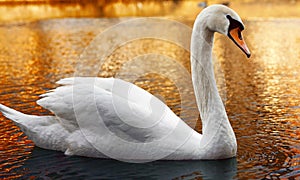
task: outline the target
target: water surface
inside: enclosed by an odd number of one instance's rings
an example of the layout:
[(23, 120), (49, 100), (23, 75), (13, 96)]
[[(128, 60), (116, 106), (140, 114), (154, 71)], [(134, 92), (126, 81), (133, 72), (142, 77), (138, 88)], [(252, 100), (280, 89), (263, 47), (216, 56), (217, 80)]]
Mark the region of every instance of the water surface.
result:
[[(295, 178), (299, 176), (300, 136), (299, 128), (300, 104), (300, 80), (299, 76), (300, 60), (300, 20), (290, 19), (257, 20), (253, 19), (245, 22), (247, 28), (244, 36), (253, 55), (251, 59), (247, 59), (233, 43), (227, 38), (217, 35), (215, 42), (214, 52), (217, 69), (222, 73), (217, 73), (218, 83), (230, 121), (236, 134), (238, 143), (238, 158), (220, 161), (195, 161), (173, 162), (167, 161), (144, 164), (126, 164), (111, 160), (94, 159), (79, 157), (66, 157), (61, 153), (35, 148), (32, 142), (9, 120), (0, 115), (0, 177), (11, 178), (25, 177), (38, 178), (59, 178), (76, 177), (101, 179), (106, 178), (142, 177), (167, 179), (216, 178), (220, 177), (241, 179), (282, 178)], [(55, 82), (61, 78), (73, 76), (79, 70), (78, 61), (80, 55), (95, 37), (109, 27), (127, 19), (65, 19), (43, 20), (29, 23), (5, 24), (0, 27), (0, 99), (2, 103), (25, 113), (38, 115), (51, 114), (37, 105), (35, 101), (39, 99), (39, 95), (56, 86)], [(123, 67), (135, 57), (151, 53), (161, 55), (172, 58), (184, 67), (186, 72), (190, 72), (189, 52), (183, 48), (171, 42), (157, 39), (140, 39), (128, 42), (113, 50), (111, 54), (105, 58), (105, 63), (98, 68), (97, 75), (103, 77), (116, 76), (130, 79), (130, 75), (120, 73)], [(173, 81), (180, 77), (175, 75), (174, 80), (156, 73), (146, 73), (133, 81), (138, 85), (159, 97), (190, 125), (195, 127), (197, 131), (201, 132), (197, 109), (195, 108), (193, 91), (188, 87), (182, 91), (189, 95), (187, 99), (181, 99), (180, 92)], [(162, 61), (154, 68), (172, 67), (169, 61)], [(133, 73), (139, 70), (140, 66), (131, 66), (129, 71)], [(191, 27), (193, 21), (183, 21), (186, 25)], [(95, 70), (92, 63), (84, 69)], [(170, 68), (166, 70), (176, 74), (176, 70)], [(117, 37), (112, 35), (112, 40)], [(184, 38), (189, 38), (185, 36), (178, 36)]]

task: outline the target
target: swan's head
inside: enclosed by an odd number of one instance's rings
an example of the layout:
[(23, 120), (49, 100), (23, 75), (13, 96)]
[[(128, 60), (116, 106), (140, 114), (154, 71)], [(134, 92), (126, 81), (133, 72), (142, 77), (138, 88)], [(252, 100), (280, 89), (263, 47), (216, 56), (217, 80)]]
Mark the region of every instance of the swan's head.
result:
[(218, 32), (227, 36), (246, 54), (248, 58), (249, 58), (251, 54), (244, 40), (242, 34), (243, 29), (244, 31), (244, 25), (241, 19), (237, 13), (231, 9), (226, 6), (220, 5), (211, 5), (203, 10), (201, 14), (205, 14), (207, 19), (207, 27), (212, 31)]

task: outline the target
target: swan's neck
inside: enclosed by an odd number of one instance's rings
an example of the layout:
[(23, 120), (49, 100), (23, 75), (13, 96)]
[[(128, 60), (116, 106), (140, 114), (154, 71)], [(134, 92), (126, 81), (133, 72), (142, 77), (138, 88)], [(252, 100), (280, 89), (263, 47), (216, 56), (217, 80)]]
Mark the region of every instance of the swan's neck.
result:
[(199, 18), (197, 18), (193, 30), (191, 42), (191, 65), (192, 79), (197, 103), (201, 118), (203, 127), (203, 131), (207, 125), (208, 121), (209, 116), (216, 106), (222, 108), (225, 112), (225, 110), (219, 95), (218, 92), (215, 80), (214, 75), (212, 60), (212, 49), (214, 36), (214, 32), (210, 31), (205, 25), (205, 21), (199, 21)]
[[(223, 138), (228, 139), (235, 142), (235, 137), (234, 133), (230, 124), (226, 113), (225, 108), (219, 95), (214, 75), (212, 60), (212, 49), (214, 36), (214, 32), (208, 29), (206, 25), (206, 18), (198, 17), (195, 22), (192, 35), (191, 44), (191, 64), (192, 78), (196, 99), (202, 122), (203, 141), (213, 143), (210, 138), (216, 138), (220, 136), (227, 136)], [(219, 131), (222, 129), (222, 132)]]

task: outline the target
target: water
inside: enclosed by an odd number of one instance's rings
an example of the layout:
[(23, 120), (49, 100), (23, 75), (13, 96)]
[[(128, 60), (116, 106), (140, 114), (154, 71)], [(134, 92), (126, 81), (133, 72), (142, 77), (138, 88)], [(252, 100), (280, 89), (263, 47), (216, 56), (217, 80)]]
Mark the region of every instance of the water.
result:
[[(76, 177), (83, 179), (130, 179), (134, 178), (159, 179), (185, 179), (206, 177), (212, 179), (220, 179), (224, 178), (229, 179), (233, 178), (236, 174), (237, 169), (236, 168), (237, 163), (235, 158), (231, 159), (216, 161), (159, 161), (143, 164), (130, 164), (113, 160), (103, 160), (79, 157), (65, 157), (62, 153), (45, 150), (37, 148), (34, 148), (31, 155), (31, 158), (26, 161), (22, 167), (23, 173), (23, 178), (34, 177), (57, 179), (68, 179)], [(45, 166), (45, 161), (46, 159), (49, 163)]]
[[(111, 160), (106, 160), (77, 157), (65, 157), (63, 153), (45, 150), (34, 147), (33, 143), (12, 123), (1, 115), (0, 120), (0, 178), (68, 178), (72, 177), (101, 179), (112, 178), (119, 179), (136, 177), (146, 177), (150, 179), (190, 179), (194, 178), (207, 179), (229, 179), (233, 178), (244, 179), (299, 178), (300, 156), (300, 133), (299, 129), (300, 103), (300, 80), (299, 76), (300, 60), (300, 19), (253, 19), (245, 21), (246, 29), (244, 36), (253, 55), (251, 59), (247, 59), (233, 43), (225, 37), (217, 35), (214, 50), (217, 68), (220, 72), (217, 76), (219, 89), (225, 102), (227, 112), (238, 140), (238, 153), (237, 158), (219, 161), (184, 161), (180, 162), (162, 161), (145, 164), (128, 164)], [(0, 27), (0, 98), (2, 103), (25, 113), (40, 115), (51, 113), (36, 105), (35, 101), (39, 99), (39, 95), (56, 86), (55, 82), (61, 78), (72, 76), (82, 67), (78, 66), (79, 56), (96, 36), (107, 28), (117, 23), (128, 19), (68, 19), (42, 20), (38, 22), (5, 24)], [(128, 65), (135, 56), (152, 53), (170, 57), (182, 65), (189, 73), (189, 52), (183, 48), (171, 42), (155, 39), (138, 39), (121, 45), (105, 58), (105, 63), (97, 69), (96, 75), (106, 77), (114, 75), (128, 79), (132, 79), (129, 73), (120, 73), (124, 64)], [(197, 110), (194, 103), (193, 92), (188, 85), (184, 90), (178, 90), (174, 83), (174, 79), (154, 73), (145, 73), (133, 82), (161, 98), (178, 114), (182, 113), (182, 118), (201, 133)], [(152, 66), (156, 68), (164, 68), (165, 64), (171, 67), (170, 61), (163, 62)], [(133, 73), (139, 70), (140, 66), (131, 66), (128, 71)], [(181, 99), (180, 91), (189, 95), (187, 99)], [(181, 72), (168, 68), (171, 73), (179, 76)], [(191, 27), (192, 21), (186, 20), (182, 22)], [(93, 61), (86, 69), (94, 70)], [(184, 37), (183, 41), (189, 41), (188, 37)], [(183, 104), (188, 107), (179, 107)], [(113, 36), (111, 40), (117, 37)]]

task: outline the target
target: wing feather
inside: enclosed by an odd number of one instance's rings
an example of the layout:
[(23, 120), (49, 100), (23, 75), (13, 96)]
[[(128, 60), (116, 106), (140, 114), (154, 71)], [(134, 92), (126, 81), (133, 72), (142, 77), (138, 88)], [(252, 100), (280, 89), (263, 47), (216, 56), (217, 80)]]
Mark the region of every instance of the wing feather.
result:
[[(178, 117), (162, 102), (157, 98), (146, 91), (138, 87), (133, 84), (119, 79), (109, 78), (96, 78), (82, 77), (78, 78), (66, 78), (57, 82), (62, 85), (54, 90), (42, 95), (42, 99), (37, 103), (50, 110), (56, 115), (62, 126), (77, 135), (68, 137), (69, 146), (66, 154), (84, 154), (85, 150), (79, 153), (76, 149), (81, 149), (82, 143), (77, 142), (78, 133), (88, 140), (85, 144), (88, 149), (99, 148), (107, 148), (100, 152), (113, 152), (121, 157), (127, 157), (134, 158), (135, 155), (143, 157), (147, 154), (152, 158), (156, 156), (154, 152), (161, 154), (161, 149), (164, 149), (165, 155), (176, 150), (177, 147), (181, 146), (181, 141), (184, 142), (194, 131), (189, 127)], [(90, 156), (88, 153), (84, 155)]]

